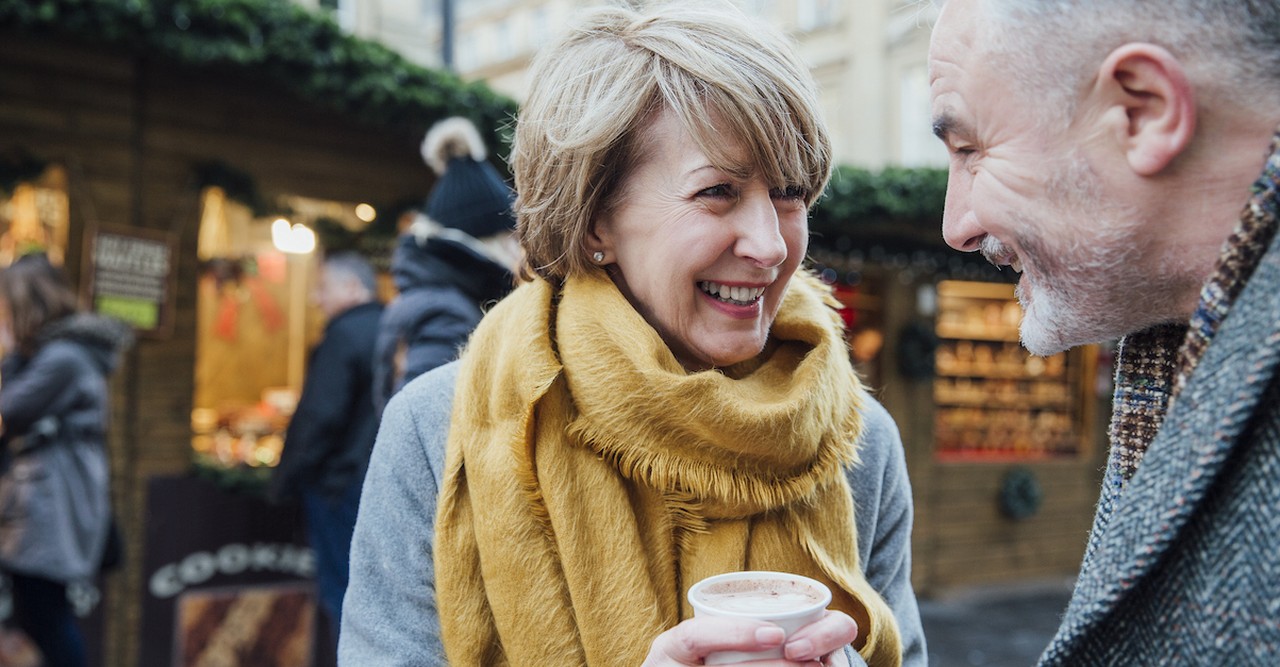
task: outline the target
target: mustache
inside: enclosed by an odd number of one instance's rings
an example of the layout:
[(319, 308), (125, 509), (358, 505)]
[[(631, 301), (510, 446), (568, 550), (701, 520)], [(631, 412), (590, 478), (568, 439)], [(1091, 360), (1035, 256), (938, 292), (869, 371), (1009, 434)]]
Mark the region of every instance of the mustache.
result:
[(982, 240), (978, 250), (980, 253), (988, 262), (997, 267), (1009, 264), (1016, 255), (1013, 249), (993, 236), (987, 235)]

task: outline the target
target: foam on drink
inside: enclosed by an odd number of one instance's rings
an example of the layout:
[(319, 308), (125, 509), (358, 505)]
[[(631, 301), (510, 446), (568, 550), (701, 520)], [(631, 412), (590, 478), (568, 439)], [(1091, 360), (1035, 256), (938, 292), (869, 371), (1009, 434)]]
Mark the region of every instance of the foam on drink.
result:
[(747, 613), (777, 613), (810, 607), (822, 601), (821, 595), (810, 586), (800, 581), (779, 579), (740, 579), (720, 582), (703, 587), (697, 593), (699, 600), (708, 606), (730, 612)]

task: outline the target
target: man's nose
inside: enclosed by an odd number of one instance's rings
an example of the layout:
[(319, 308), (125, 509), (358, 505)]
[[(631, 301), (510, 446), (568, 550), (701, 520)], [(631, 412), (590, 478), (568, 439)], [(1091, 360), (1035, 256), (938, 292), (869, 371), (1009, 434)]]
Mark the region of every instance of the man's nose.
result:
[(979, 249), (982, 240), (986, 235), (971, 205), (968, 178), (958, 178), (953, 167), (948, 181), (942, 228), (944, 239), (948, 245), (960, 251), (971, 252)]

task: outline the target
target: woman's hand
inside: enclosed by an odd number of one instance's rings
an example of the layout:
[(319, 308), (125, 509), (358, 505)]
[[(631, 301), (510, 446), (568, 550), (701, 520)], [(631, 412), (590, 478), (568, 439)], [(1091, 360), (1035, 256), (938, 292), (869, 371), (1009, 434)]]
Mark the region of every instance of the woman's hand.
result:
[(792, 667), (796, 665), (826, 665), (848, 667), (842, 650), (856, 639), (858, 630), (856, 624), (846, 613), (828, 610), (823, 618), (798, 630), (784, 643), (784, 631), (777, 626), (763, 621), (710, 617), (689, 618), (654, 639), (643, 667), (666, 667), (703, 664), (708, 655), (722, 651), (759, 651), (783, 646), (786, 659), (749, 662), (752, 667)]

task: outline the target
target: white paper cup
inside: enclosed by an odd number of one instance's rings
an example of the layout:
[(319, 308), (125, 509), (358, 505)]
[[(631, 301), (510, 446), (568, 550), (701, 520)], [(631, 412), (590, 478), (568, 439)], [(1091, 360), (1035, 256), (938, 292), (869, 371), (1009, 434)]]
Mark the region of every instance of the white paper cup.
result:
[[(713, 617), (742, 618), (767, 621), (780, 626), (788, 638), (801, 627), (821, 619), (831, 600), (831, 592), (824, 584), (808, 577), (789, 573), (766, 571), (744, 571), (717, 575), (706, 578), (690, 587), (686, 597), (694, 610), (695, 617)], [(715, 653), (706, 657), (705, 664), (714, 665), (784, 657), (780, 646), (766, 651), (750, 652), (729, 651)], [(751, 586), (749, 582), (760, 582), (760, 586)]]

